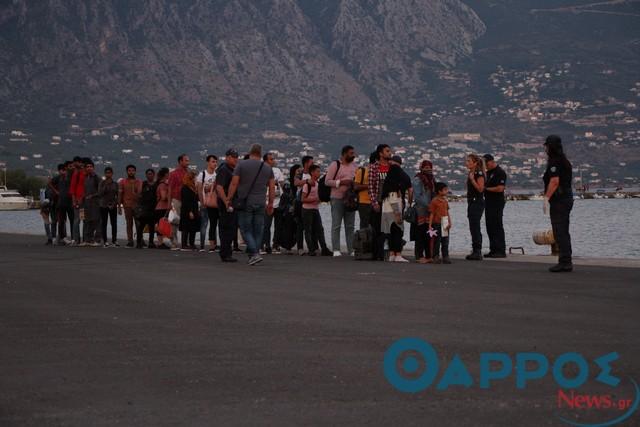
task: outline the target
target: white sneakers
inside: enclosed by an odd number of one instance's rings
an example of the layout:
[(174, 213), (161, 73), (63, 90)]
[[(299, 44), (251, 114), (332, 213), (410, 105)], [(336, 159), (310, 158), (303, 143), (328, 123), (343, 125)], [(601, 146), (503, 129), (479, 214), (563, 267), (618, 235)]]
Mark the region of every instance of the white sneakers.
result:
[(394, 262), (409, 263), (410, 261), (401, 256), (392, 256), (394, 255), (390, 256), (388, 261), (390, 262)]
[(339, 251), (334, 251), (333, 253), (333, 257), (338, 257), (342, 256), (342, 253)]

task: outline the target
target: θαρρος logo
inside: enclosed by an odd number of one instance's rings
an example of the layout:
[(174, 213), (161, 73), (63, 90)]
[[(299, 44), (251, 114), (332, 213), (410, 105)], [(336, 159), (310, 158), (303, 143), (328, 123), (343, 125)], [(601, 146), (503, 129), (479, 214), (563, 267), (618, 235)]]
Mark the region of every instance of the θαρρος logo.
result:
[[(573, 420), (564, 415), (557, 414), (558, 418), (565, 423), (579, 427), (606, 427), (621, 423), (634, 415), (640, 405), (640, 388), (632, 378), (628, 377), (626, 382), (612, 374), (612, 363), (620, 358), (617, 352), (611, 352), (590, 361), (598, 368), (590, 369), (588, 360), (579, 353), (569, 352), (556, 357), (552, 364), (544, 354), (533, 352), (516, 353), (514, 357), (506, 353), (498, 352), (485, 352), (479, 354), (479, 372), (476, 378), (470, 373), (461, 357), (457, 354), (447, 363), (439, 359), (437, 352), (431, 344), (421, 338), (407, 337), (396, 341), (388, 348), (384, 356), (383, 370), (386, 378), (397, 390), (408, 393), (418, 393), (426, 390), (433, 385), (437, 391), (446, 391), (453, 387), (489, 389), (495, 382), (515, 376), (516, 389), (524, 389), (530, 383), (550, 375), (559, 388), (557, 395), (557, 406), (559, 411), (572, 411), (574, 418), (585, 418), (587, 410), (589, 417), (607, 416), (607, 420), (602, 420), (586, 422)], [(584, 386), (588, 380), (610, 388), (610, 393), (577, 393), (576, 390)], [(566, 375), (569, 367), (574, 375)]]

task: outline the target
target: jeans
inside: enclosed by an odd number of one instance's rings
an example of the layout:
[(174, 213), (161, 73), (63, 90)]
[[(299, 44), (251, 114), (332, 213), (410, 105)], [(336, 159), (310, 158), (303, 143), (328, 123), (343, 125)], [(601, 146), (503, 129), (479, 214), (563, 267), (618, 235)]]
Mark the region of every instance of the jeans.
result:
[(107, 220), (109, 220), (111, 224), (112, 243), (116, 244), (117, 240), (117, 208), (100, 208), (101, 220), (102, 237), (105, 243), (107, 242)]
[(484, 201), (480, 200), (476, 200), (474, 201), (469, 201), (468, 206), (468, 215), (469, 227), (472, 240), (472, 246), (473, 252), (480, 252), (482, 248), (482, 244), (481, 221), (484, 210)]
[(432, 228), (437, 232), (436, 236), (431, 238), (432, 247), (433, 251), (433, 257), (438, 257), (442, 251), (443, 258), (449, 258), (449, 236), (442, 237), (442, 228), (441, 224), (436, 224), (432, 224)]
[(318, 209), (302, 209), (305, 238), (309, 252), (314, 253), (318, 250), (320, 237), (324, 235), (324, 231), (320, 214)]
[(550, 201), (550, 218), (555, 239), (559, 249), (559, 264), (572, 264), (572, 256), (571, 237), (569, 232), (570, 222), (570, 214), (574, 203), (572, 198), (562, 198), (562, 199)]
[(224, 205), (220, 205), (219, 211), (220, 239), (220, 256), (222, 260), (232, 257), (232, 245), (234, 240), (237, 235), (236, 231), (238, 219), (236, 212), (227, 212)]
[(503, 224), (503, 213), (505, 204), (504, 200), (500, 201), (487, 201), (485, 209), (485, 217), (487, 232), (490, 242), (490, 253), (505, 254), (506, 250), (505, 236)]
[(360, 229), (362, 229), (366, 228), (370, 225), (371, 215), (372, 209), (371, 204), (359, 204), (358, 209), (359, 218), (360, 222)]
[(80, 217), (80, 208), (74, 208), (73, 223), (72, 234), (72, 238), (76, 243), (80, 243), (81, 241), (80, 228), (80, 224), (81, 220)]
[(247, 252), (250, 257), (259, 253), (259, 245), (262, 241), (262, 236), (264, 227), (265, 205), (248, 205), (245, 209), (238, 212), (238, 224), (247, 247)]
[(346, 209), (343, 201), (339, 199), (331, 199), (332, 231), (332, 246), (334, 252), (339, 252), (341, 248), (340, 245), (340, 232), (343, 220), (345, 227), (345, 232), (347, 248), (348, 253), (353, 252), (353, 240), (355, 228), (355, 211), (348, 212)]
[(67, 237), (66, 228), (66, 222), (67, 218), (69, 219), (70, 229), (70, 234), (73, 234), (72, 231), (74, 220), (74, 209), (70, 206), (63, 207), (58, 207), (58, 228), (57, 239), (59, 243), (63, 239)]

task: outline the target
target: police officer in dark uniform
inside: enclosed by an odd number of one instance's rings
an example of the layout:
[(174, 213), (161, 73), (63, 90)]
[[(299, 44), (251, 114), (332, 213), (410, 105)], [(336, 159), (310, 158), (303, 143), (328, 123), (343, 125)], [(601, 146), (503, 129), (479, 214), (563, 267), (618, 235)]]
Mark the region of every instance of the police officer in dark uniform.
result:
[(484, 157), (487, 170), (487, 178), (485, 186), (485, 215), (486, 227), (490, 242), (490, 251), (483, 256), (489, 258), (506, 258), (506, 249), (505, 236), (503, 224), (503, 214), (505, 203), (505, 198), (504, 194), (507, 176), (504, 170), (495, 162), (494, 157), (490, 154), (485, 154)]
[(483, 159), (479, 156), (475, 154), (469, 154), (466, 159), (466, 165), (469, 171), (466, 184), (467, 188), (467, 213), (472, 241), (472, 252), (466, 256), (465, 260), (479, 261), (483, 259), (481, 250), (482, 246), (481, 220), (484, 210), (485, 204), (484, 197), (485, 175), (485, 168)]
[(572, 180), (572, 165), (564, 155), (561, 138), (555, 135), (548, 136), (544, 145), (548, 158), (547, 168), (543, 177), (545, 189), (545, 202), (544, 209), (546, 214), (548, 202), (550, 209), (550, 218), (555, 239), (559, 249), (559, 260), (558, 264), (550, 268), (550, 272), (569, 272), (573, 271), (571, 240), (569, 231), (570, 215), (573, 205)]

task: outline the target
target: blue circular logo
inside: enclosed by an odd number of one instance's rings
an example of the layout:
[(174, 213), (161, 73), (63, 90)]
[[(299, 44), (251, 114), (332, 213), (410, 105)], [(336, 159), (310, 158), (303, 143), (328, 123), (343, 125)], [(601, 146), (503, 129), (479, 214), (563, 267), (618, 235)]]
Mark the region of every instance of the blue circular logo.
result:
[[(432, 384), (436, 377), (439, 370), (439, 364), (436, 352), (430, 344), (421, 339), (409, 337), (395, 341), (385, 352), (383, 368), (385, 377), (394, 387), (400, 391), (410, 393), (414, 393), (422, 391), (426, 389)], [(424, 372), (415, 378), (406, 378), (398, 368), (398, 364), (403, 354), (409, 351), (416, 352), (423, 361), (425, 366)], [(407, 373), (412, 374), (417, 372), (420, 366), (419, 360), (413, 356), (407, 356), (402, 362), (402, 369)]]

